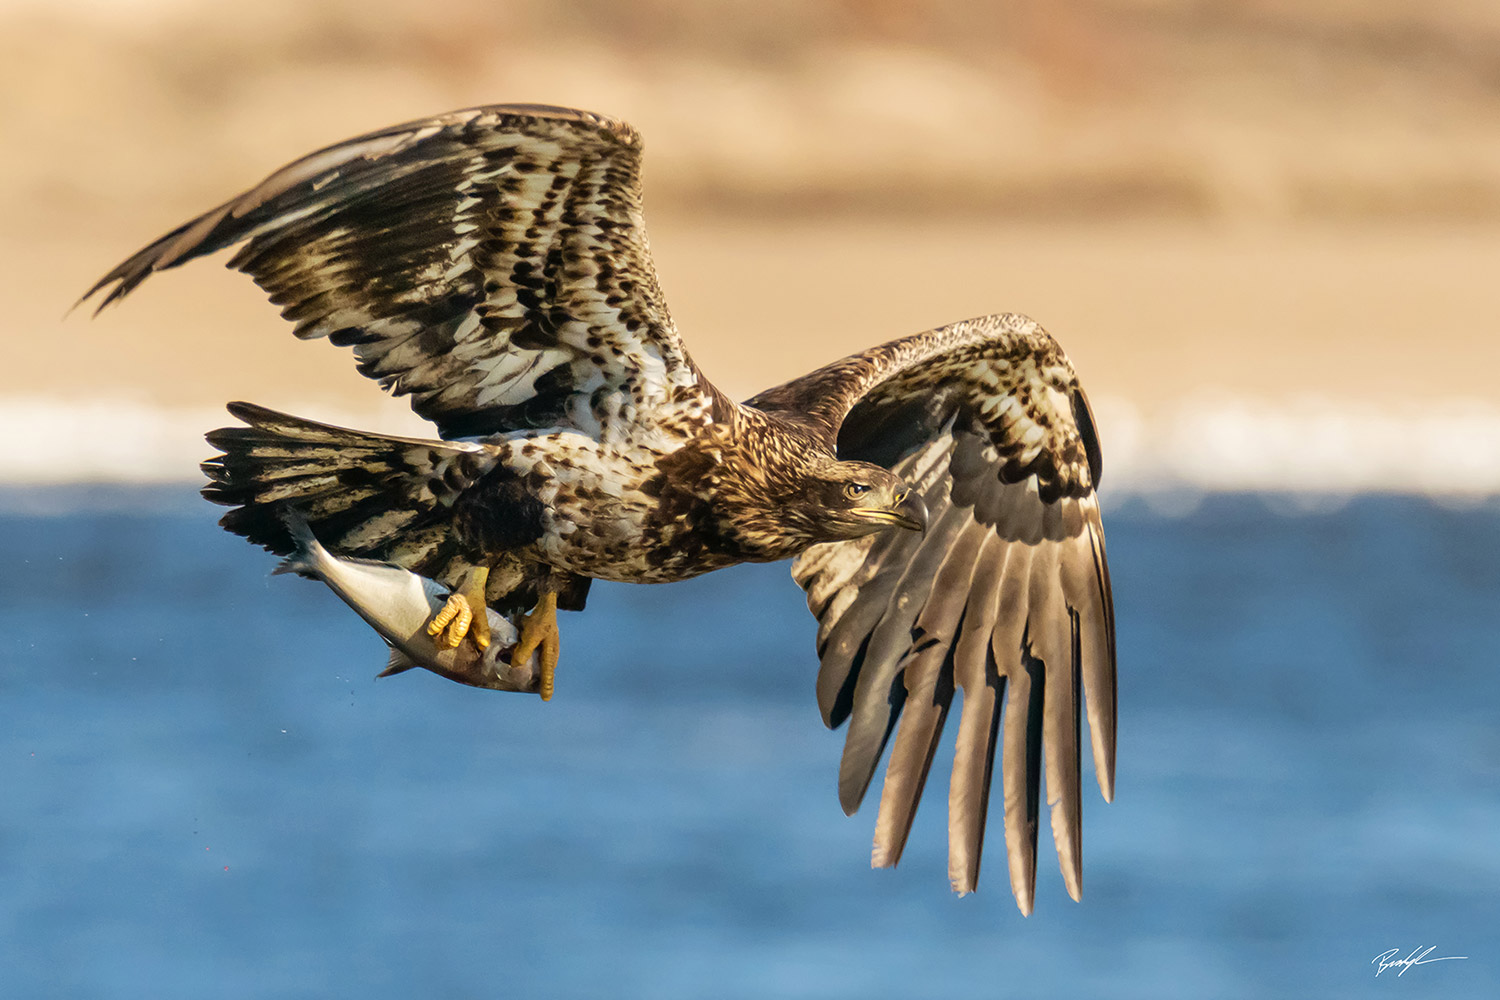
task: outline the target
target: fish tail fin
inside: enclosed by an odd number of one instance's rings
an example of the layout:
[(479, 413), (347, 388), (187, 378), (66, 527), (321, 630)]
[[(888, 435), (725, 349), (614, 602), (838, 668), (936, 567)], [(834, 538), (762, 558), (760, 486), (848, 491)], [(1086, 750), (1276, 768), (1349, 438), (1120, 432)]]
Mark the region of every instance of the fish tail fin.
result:
[(317, 557), (323, 548), (305, 519), (293, 506), (283, 506), (279, 513), (280, 519), (297, 547), (272, 570), (272, 575), (293, 574), (304, 576), (317, 576)]
[(419, 665), (400, 650), (393, 647), (385, 669), (375, 676), (379, 678), (396, 675)]

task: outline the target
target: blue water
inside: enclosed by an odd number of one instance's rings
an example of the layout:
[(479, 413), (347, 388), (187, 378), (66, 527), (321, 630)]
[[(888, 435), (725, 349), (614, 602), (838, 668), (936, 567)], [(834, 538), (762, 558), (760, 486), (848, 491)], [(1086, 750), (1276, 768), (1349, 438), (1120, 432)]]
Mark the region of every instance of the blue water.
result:
[[(1335, 511), (1300, 513), (1254, 497), (1209, 497), (1191, 514), (1167, 517), (1129, 500), (1106, 512), (1121, 649), (1118, 801), (1085, 803), (1085, 902), (1069, 901), (1051, 855), (1041, 867), (1036, 914), (1022, 919), (1007, 888), (997, 823), (979, 893), (956, 900), (945, 879), (945, 764), (941, 761), (900, 870), (868, 870), (873, 807), (845, 819), (834, 794), (841, 735), (823, 730), (813, 700), (812, 623), (784, 566), (748, 567), (665, 588), (595, 585), (586, 614), (566, 615), (558, 697), (552, 702), (463, 688), (419, 671), (375, 682), (385, 656), (380, 640), (318, 584), (268, 575), (274, 559), (213, 527), (215, 512), (184, 487), (0, 493), (0, 761), (0, 997), (747, 997), (1500, 997), (1500, 506), (1455, 511), (1416, 499), (1362, 497)], [(1374, 976), (1377, 953), (1427, 947), (1468, 958)]]

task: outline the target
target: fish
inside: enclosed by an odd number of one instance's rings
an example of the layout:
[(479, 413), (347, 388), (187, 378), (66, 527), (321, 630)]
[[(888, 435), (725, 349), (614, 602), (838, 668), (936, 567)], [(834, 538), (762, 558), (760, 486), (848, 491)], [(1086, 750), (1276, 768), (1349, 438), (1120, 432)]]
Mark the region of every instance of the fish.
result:
[(303, 517), (290, 508), (281, 516), (298, 547), (273, 570), (273, 574), (289, 573), (323, 582), (379, 634), (392, 649), (388, 664), (378, 676), (385, 677), (420, 667), (461, 684), (492, 690), (550, 695), (543, 691), (538, 653), (521, 666), (512, 666), (509, 659), (520, 638), (516, 626), (493, 609), (486, 607), (491, 641), (483, 651), (470, 639), (453, 648), (429, 635), (426, 626), (450, 595), (440, 583), (391, 563), (337, 556), (321, 544)]

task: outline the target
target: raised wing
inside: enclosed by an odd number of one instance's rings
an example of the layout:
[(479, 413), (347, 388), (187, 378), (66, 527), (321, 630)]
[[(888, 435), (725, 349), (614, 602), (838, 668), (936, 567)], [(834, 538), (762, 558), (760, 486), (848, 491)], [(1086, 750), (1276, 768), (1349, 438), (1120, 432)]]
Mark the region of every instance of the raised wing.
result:
[(650, 410), (671, 406), (703, 407), (717, 395), (689, 361), (662, 300), (641, 219), (640, 136), (628, 125), (586, 111), (510, 104), (459, 111), (374, 132), (321, 150), (284, 167), (250, 190), (167, 234), (114, 268), (84, 298), (110, 287), (99, 308), (129, 293), (152, 273), (245, 241), (228, 266), (252, 275), (303, 338), (324, 337), (355, 350), (359, 370), (396, 394), (411, 394), (413, 409), (451, 439), (547, 426), (571, 426), (598, 437), (608, 423), (646, 422)]
[(1111, 594), (1097, 498), (1100, 456), (1088, 405), (1069, 362), (1051, 337), (1024, 316), (1002, 315), (968, 321), (893, 342), (846, 359), (749, 401), (765, 409), (798, 411), (836, 436), (840, 458), (873, 461), (893, 469), (921, 494), (931, 513), (925, 535), (896, 531), (812, 547), (792, 567), (820, 624), (818, 702), (829, 727), (850, 722), (838, 782), (845, 812), (857, 810), (893, 731), (895, 735), (877, 819), (872, 863), (879, 868), (898, 862), (955, 692), (963, 696), (949, 794), (950, 881), (960, 894), (976, 887), (995, 752), (1001, 748), (1006, 839), (1012, 888), (1022, 912), (1030, 913), (1034, 896), (1038, 812), (1043, 768), (1054, 836), (1065, 884), (1075, 900), (1081, 895), (1080, 710), (1086, 701), (1096, 774), (1106, 801), (1113, 796), (1116, 718), (1115, 644)]

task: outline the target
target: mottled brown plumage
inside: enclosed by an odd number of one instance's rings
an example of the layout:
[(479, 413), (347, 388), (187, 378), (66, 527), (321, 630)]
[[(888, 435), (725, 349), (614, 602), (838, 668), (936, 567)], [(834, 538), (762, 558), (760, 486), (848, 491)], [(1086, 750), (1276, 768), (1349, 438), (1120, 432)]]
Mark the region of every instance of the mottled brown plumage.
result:
[(230, 404), (241, 425), (212, 432), (206, 497), (231, 507), (223, 526), (279, 553), (293, 548), (282, 513), (291, 506), (334, 554), (390, 562), (454, 588), (476, 568), (488, 569), (485, 600), (512, 619), (552, 591), (563, 608), (582, 609), (591, 579), (668, 582), (740, 562), (797, 558), (792, 570), (818, 620), (818, 701), (828, 725), (850, 724), (838, 787), (846, 811), (858, 807), (888, 744), (892, 747), (876, 825), (875, 865), (898, 861), (955, 693), (962, 697), (949, 801), (951, 882), (960, 893), (975, 888), (995, 754), (1000, 751), (1011, 883), (1023, 912), (1031, 910), (1042, 774), (1064, 879), (1076, 899), (1081, 888), (1079, 718), (1086, 705), (1096, 774), (1106, 799), (1113, 793), (1115, 731), (1114, 628), (1097, 497), (1101, 453), (1086, 400), (1065, 354), (1032, 320), (1005, 313), (893, 340), (735, 405), (706, 380), (683, 349), (655, 278), (640, 213), (640, 137), (627, 125), (584, 112), (527, 105), (464, 110), (368, 134), (310, 155), (136, 253), (94, 286), (108, 304), (157, 271), (241, 242), (229, 265), (251, 274), (303, 336), (354, 348), (360, 369), (437, 425), (437, 440), (395, 438), (322, 425), (248, 404)]

